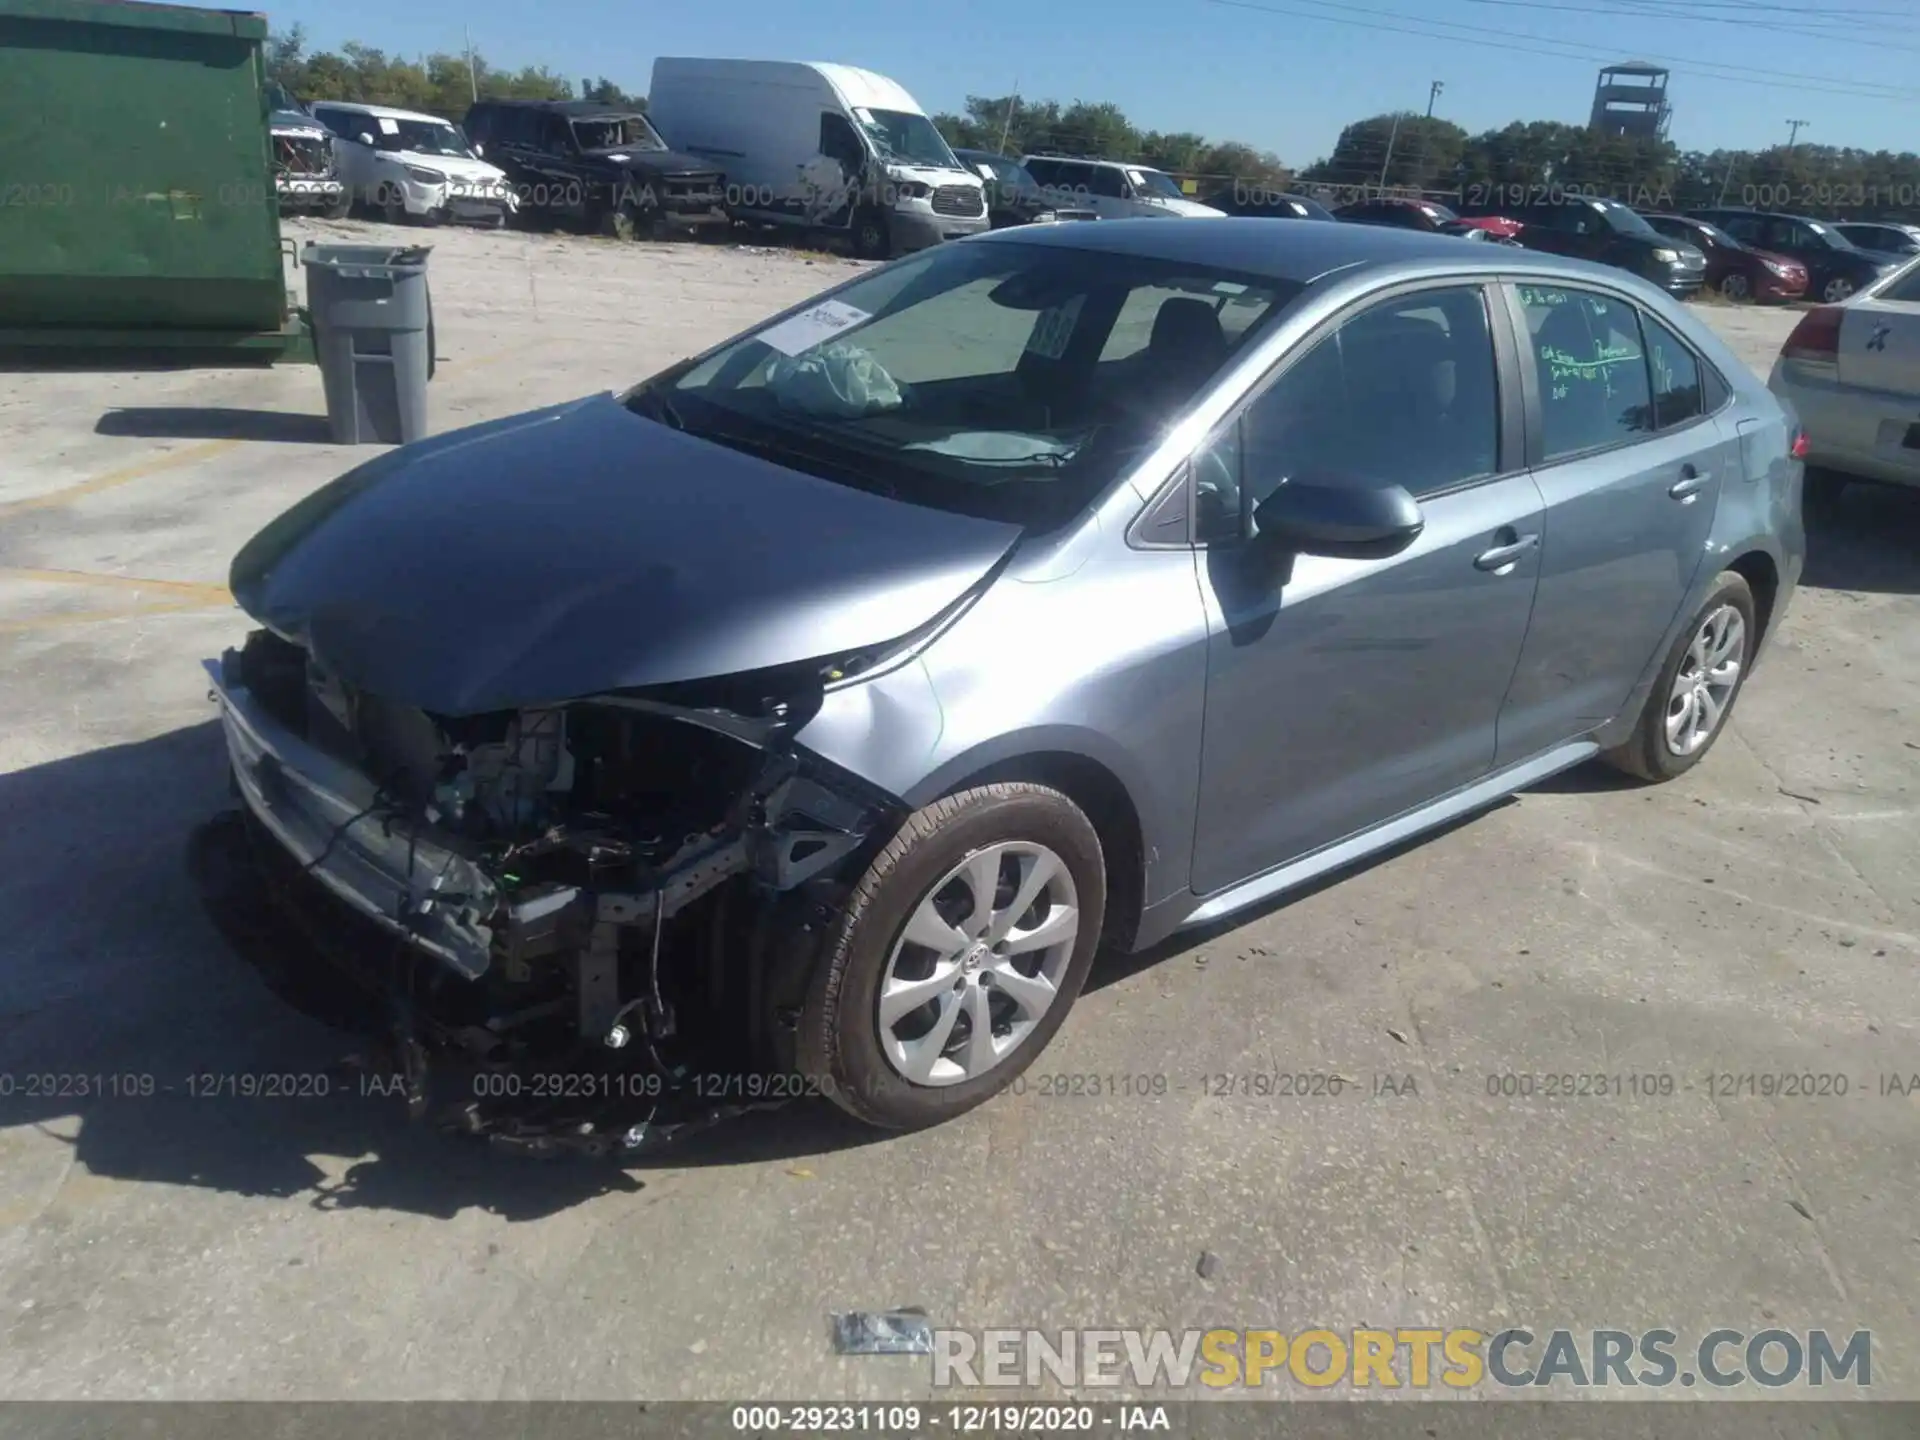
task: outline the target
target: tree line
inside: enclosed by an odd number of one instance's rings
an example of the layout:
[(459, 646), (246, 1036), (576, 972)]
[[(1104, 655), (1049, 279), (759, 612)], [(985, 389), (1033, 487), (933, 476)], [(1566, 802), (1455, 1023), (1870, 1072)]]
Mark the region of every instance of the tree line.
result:
[[(1011, 96), (968, 96), (962, 112), (932, 117), (952, 145), (1017, 154), (1059, 152), (1140, 163), (1211, 186), (1289, 187), (1335, 199), (1378, 191), (1427, 194), (1470, 211), (1493, 211), (1538, 196), (1579, 193), (1619, 199), (1642, 208), (1742, 204), (1834, 218), (1920, 216), (1920, 154), (1804, 144), (1749, 150), (1684, 151), (1666, 139), (1607, 136), (1560, 121), (1518, 121), (1474, 135), (1455, 123), (1414, 112), (1371, 116), (1344, 126), (1330, 154), (1296, 171), (1268, 149), (1193, 133), (1141, 129), (1113, 102), (1037, 100)], [(544, 67), (498, 68), (474, 54), (438, 53), (412, 61), (354, 41), (335, 51), (310, 51), (299, 25), (268, 41), (268, 76), (297, 97), (394, 105), (459, 120), (477, 93), (488, 98), (587, 99), (644, 107), (646, 100), (605, 77), (570, 79)]]

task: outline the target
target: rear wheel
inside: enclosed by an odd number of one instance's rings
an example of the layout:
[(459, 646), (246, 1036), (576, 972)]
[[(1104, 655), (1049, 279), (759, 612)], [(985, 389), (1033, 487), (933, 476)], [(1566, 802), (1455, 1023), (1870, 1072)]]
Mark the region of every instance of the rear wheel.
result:
[(1678, 777), (1698, 763), (1721, 733), (1747, 673), (1758, 634), (1752, 593), (1745, 579), (1733, 571), (1722, 572), (1685, 630), (1680, 634), (1655, 684), (1631, 738), (1602, 756), (1609, 764), (1648, 781), (1660, 782)]
[(1856, 291), (1853, 282), (1843, 277), (1834, 277), (1828, 281), (1821, 291), (1822, 299), (1827, 303), (1838, 303), (1846, 300)]
[(989, 1099), (1018, 1077), (1050, 1041), (1076, 999), (1098, 946), (1107, 891), (1100, 839), (1085, 815), (1065, 794), (1036, 784), (1001, 783), (959, 792), (913, 814), (860, 880), (814, 974), (800, 1018), (797, 1050), (801, 1071), (855, 1117), (889, 1128), (917, 1128), (951, 1118)]

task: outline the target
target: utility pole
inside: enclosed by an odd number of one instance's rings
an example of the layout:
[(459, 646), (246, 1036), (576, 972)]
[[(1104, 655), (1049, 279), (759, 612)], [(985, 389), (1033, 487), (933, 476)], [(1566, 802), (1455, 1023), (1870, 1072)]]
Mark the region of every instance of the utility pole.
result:
[(1426, 170), (1427, 150), (1431, 137), (1431, 122), (1435, 101), (1444, 88), (1444, 82), (1435, 79), (1430, 85), (1429, 99), (1426, 112), (1426, 119), (1429, 123), (1422, 129), (1419, 162), (1420, 176), (1424, 185), (1427, 178)]
[(1426, 112), (1426, 118), (1431, 120), (1435, 101), (1444, 88), (1444, 82), (1436, 80), (1431, 83), (1429, 100)]
[(1734, 174), (1735, 162), (1730, 158), (1725, 176), (1715, 206), (1724, 206), (1728, 189)]
[(477, 88), (477, 73), (475, 65), (473, 48), (471, 40), (470, 27), (464, 27), (463, 31), (469, 72), (471, 99), (477, 102), (478, 97)]
[(1384, 192), (1387, 184), (1387, 179), (1401, 118), (1397, 111), (1394, 116), (1379, 182), (1380, 189)]
[(1790, 153), (1797, 142), (1797, 134), (1799, 129), (1808, 126), (1810, 122), (1802, 119), (1789, 119), (1786, 123), (1790, 126), (1790, 132), (1789, 143), (1787, 148)]
[(996, 153), (1005, 154), (1012, 119), (1017, 105), (1018, 89), (1019, 82), (1016, 76), (1013, 92), (1010, 96), (1003, 124), (1002, 132)]

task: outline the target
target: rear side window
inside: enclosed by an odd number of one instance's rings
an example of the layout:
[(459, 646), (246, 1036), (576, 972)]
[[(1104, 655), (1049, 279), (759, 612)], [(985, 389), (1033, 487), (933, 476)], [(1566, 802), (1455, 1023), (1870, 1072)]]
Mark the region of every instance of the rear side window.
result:
[[(1623, 300), (1579, 289), (1528, 285), (1517, 288), (1527, 320), (1538, 384), (1543, 432), (1543, 460), (1549, 462), (1642, 437), (1655, 427), (1648, 365), (1635, 309)], [(1698, 374), (1693, 385), (1698, 405)]]
[(1644, 313), (1641, 317), (1652, 384), (1655, 424), (1657, 429), (1666, 430), (1700, 417), (1706, 412), (1701, 365), (1691, 350), (1663, 324)]

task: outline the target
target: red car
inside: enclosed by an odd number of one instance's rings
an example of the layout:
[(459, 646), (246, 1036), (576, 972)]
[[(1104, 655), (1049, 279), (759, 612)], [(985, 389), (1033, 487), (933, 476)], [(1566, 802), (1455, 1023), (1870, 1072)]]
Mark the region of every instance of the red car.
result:
[(1686, 216), (1667, 214), (1643, 215), (1648, 225), (1660, 233), (1699, 249), (1706, 259), (1705, 286), (1717, 290), (1728, 299), (1783, 302), (1801, 299), (1808, 289), (1809, 277), (1805, 264), (1790, 257), (1749, 247), (1709, 222)]
[(1489, 215), (1485, 216), (1462, 216), (1462, 222), (1487, 231), (1491, 235), (1504, 239), (1512, 239), (1522, 227), (1521, 222), (1502, 216)]

